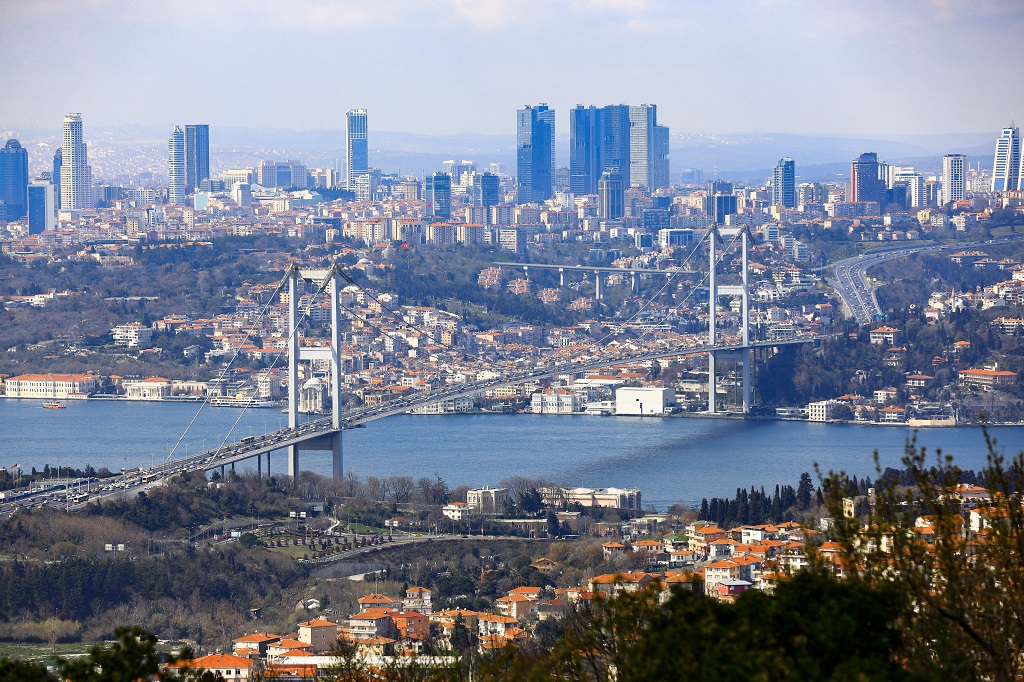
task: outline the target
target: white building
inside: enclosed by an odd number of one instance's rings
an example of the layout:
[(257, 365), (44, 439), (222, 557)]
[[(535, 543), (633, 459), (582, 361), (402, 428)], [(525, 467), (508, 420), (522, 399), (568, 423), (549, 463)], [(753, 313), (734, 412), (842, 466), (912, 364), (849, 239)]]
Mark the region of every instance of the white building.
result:
[(138, 323), (130, 323), (116, 326), (112, 330), (113, 338), (115, 345), (124, 346), (131, 348), (145, 348), (149, 347), (152, 341), (152, 330)]
[(10, 398), (62, 399), (77, 395), (83, 396), (95, 392), (96, 388), (96, 381), (92, 375), (84, 374), (30, 374), (11, 377), (5, 381), (5, 395)]
[(64, 117), (59, 185), (61, 193), (60, 209), (67, 210), (92, 208), (92, 179), (87, 157), (87, 147), (83, 140), (81, 113), (72, 113)]
[(531, 399), (531, 411), (535, 414), (566, 414), (579, 413), (587, 407), (585, 397), (574, 391), (566, 388), (549, 388), (544, 390), (533, 393)]
[(966, 158), (964, 154), (946, 154), (943, 158), (942, 185), (942, 205), (965, 199), (965, 174)]
[(186, 178), (185, 167), (185, 139), (184, 132), (180, 126), (175, 126), (168, 140), (168, 203), (174, 205), (180, 205), (185, 203)]
[(835, 418), (839, 409), (845, 404), (832, 398), (828, 400), (809, 403), (807, 407), (808, 420), (814, 422), (825, 422)]
[(158, 377), (151, 377), (140, 381), (126, 382), (124, 385), (127, 399), (132, 400), (163, 400), (171, 395), (172, 383), (169, 379)]
[(475, 489), (467, 491), (467, 505), (473, 510), (481, 514), (494, 515), (500, 515), (504, 513), (509, 499), (509, 490), (506, 488), (498, 488), (494, 489), (487, 487), (479, 489)]
[(476, 514), (475, 510), (466, 503), (460, 502), (453, 502), (442, 506), (442, 512), (444, 516), (456, 522), (460, 522), (472, 519)]
[(647, 386), (643, 387), (622, 387), (615, 389), (616, 415), (642, 416), (647, 415), (662, 415), (670, 411), (671, 406), (675, 405), (675, 397), (674, 390), (668, 387), (656, 386)]

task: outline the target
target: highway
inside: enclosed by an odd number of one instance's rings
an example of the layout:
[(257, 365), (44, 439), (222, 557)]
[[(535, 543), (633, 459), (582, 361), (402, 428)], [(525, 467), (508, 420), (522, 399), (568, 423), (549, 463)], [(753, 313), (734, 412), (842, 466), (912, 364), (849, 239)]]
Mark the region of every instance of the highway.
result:
[(882, 263), (906, 257), (912, 254), (932, 252), (953, 249), (976, 248), (1024, 239), (1024, 234), (1011, 234), (988, 240), (977, 242), (957, 242), (946, 244), (934, 244), (914, 246), (898, 246), (872, 250), (864, 254), (839, 261), (819, 269), (829, 271), (824, 280), (833, 287), (847, 309), (860, 325), (866, 325), (885, 318), (877, 299), (877, 288), (871, 285), (866, 272), (871, 268)]

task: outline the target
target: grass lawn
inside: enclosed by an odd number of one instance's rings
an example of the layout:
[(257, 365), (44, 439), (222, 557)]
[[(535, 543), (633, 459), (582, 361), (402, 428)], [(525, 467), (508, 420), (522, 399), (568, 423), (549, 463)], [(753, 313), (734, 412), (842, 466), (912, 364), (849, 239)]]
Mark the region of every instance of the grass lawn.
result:
[[(32, 643), (0, 642), (0, 658), (16, 657), (25, 660), (50, 664), (54, 663), (53, 648), (50, 644)], [(66, 657), (86, 654), (93, 645), (84, 643), (64, 643), (56, 645), (57, 655)]]

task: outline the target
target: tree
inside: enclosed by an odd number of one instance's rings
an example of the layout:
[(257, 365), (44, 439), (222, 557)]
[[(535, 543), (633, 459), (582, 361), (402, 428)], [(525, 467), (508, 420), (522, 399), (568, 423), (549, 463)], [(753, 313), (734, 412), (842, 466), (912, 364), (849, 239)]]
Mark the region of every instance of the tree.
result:
[[(842, 549), (841, 560), (844, 566), (861, 566), (866, 583), (897, 591), (901, 607), (900, 624), (905, 633), (907, 667), (933, 679), (985, 680), (1016, 680), (1024, 673), (1024, 618), (1024, 561), (1024, 512), (1021, 495), (1024, 490), (1024, 452), (1007, 464), (985, 431), (989, 454), (983, 479), (991, 501), (972, 517), (984, 520), (985, 528), (968, 528), (957, 486), (962, 475), (949, 456), (936, 451), (933, 466), (927, 466), (929, 456), (912, 440), (908, 442), (903, 460), (908, 480), (901, 480), (881, 471), (876, 452), (875, 504), (864, 518), (846, 518), (841, 511), (850, 480), (842, 473), (831, 473), (824, 481), (825, 503), (836, 522), (832, 533)], [(929, 525), (929, 533), (921, 533), (921, 523)]]
[[(150, 679), (159, 673), (161, 680), (211, 682), (222, 678), (207, 671), (197, 671), (185, 669), (177, 673), (162, 669), (161, 661), (156, 649), (157, 640), (155, 636), (136, 626), (131, 628), (123, 627), (116, 630), (117, 639), (112, 645), (95, 645), (86, 657), (75, 659), (59, 659), (57, 667), (59, 679), (80, 682), (134, 682), (140, 679)], [(171, 658), (168, 662), (191, 658), (191, 652), (187, 649), (180, 659)]]
[(557, 516), (553, 511), (549, 511), (546, 518), (547, 526), (547, 533), (549, 538), (557, 538), (560, 534), (560, 525)]

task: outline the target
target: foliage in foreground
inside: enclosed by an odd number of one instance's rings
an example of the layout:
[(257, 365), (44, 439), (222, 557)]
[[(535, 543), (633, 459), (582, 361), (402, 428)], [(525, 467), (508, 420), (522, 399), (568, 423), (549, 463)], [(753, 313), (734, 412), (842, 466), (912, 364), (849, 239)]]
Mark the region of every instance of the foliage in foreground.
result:
[(1020, 492), (1024, 491), (1024, 452), (1008, 463), (995, 447), (995, 441), (985, 432), (989, 462), (979, 481), (989, 492), (990, 501), (979, 507), (988, 527), (971, 530), (969, 512), (964, 512), (957, 488), (963, 477), (950, 456), (935, 452), (934, 465), (928, 466), (928, 453), (910, 441), (902, 462), (913, 477), (902, 485), (890, 484), (878, 486), (875, 503), (865, 518), (845, 518), (842, 497), (849, 484), (845, 474), (832, 474), (824, 482), (829, 510), (836, 520), (834, 535), (841, 548), (841, 564), (856, 567), (872, 588), (896, 589), (902, 597), (898, 624), (905, 636), (907, 660), (931, 678), (966, 680), (1016, 680), (1024, 674), (1024, 509)]

